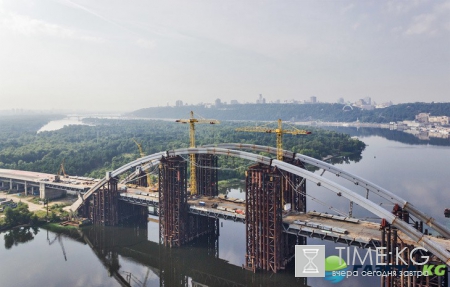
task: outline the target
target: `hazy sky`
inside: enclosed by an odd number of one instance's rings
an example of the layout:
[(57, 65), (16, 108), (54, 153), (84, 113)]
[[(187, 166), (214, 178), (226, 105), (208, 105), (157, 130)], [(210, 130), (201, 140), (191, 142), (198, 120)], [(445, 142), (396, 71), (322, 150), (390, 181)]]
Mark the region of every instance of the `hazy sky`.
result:
[(450, 1), (419, 0), (395, 1), (301, 1), (244, 1), (240, 0), (214, 1), (190, 1), (46, 0), (0, 0), (0, 110), (16, 108), (33, 109), (73, 109), (129, 111), (145, 107), (172, 105), (179, 99), (186, 103), (213, 102), (217, 98), (227, 101), (254, 102), (261, 93), (268, 101), (283, 100), (303, 100), (315, 95), (321, 101), (335, 102), (339, 97), (352, 101), (369, 96), (378, 103), (391, 100), (395, 103), (411, 101), (450, 101)]

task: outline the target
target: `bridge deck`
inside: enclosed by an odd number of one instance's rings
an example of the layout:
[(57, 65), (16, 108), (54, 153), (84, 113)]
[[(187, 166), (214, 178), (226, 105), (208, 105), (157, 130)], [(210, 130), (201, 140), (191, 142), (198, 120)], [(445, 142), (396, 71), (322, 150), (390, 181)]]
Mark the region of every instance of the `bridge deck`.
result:
[[(348, 218), (315, 212), (302, 213), (294, 212), (287, 212), (283, 211), (283, 224), (284, 232), (307, 237), (311, 237), (363, 247), (379, 247), (381, 243), (381, 239), (380, 224), (372, 222), (359, 220), (354, 218)], [(235, 202), (221, 198), (213, 198), (201, 197), (188, 199), (188, 203), (190, 207), (189, 213), (196, 214), (210, 217), (236, 221), (245, 222), (245, 214), (238, 214), (235, 210), (240, 210), (245, 211), (245, 202)], [(121, 193), (121, 200), (136, 204), (147, 206), (158, 206), (159, 200), (156, 192), (141, 192), (141, 194), (135, 194), (136, 190), (130, 190), (133, 192)], [(427, 236), (432, 240), (450, 250), (450, 240)], [(399, 230), (398, 235), (405, 243), (418, 246), (417, 244)], [(204, 201), (204, 205), (199, 203)], [(216, 203), (218, 207), (213, 207)]]
[(16, 183), (24, 184), (26, 181), (29, 186), (38, 186), (42, 183), (44, 183), (46, 187), (64, 190), (78, 191), (83, 192), (89, 189), (98, 180), (96, 179), (73, 176), (69, 176), (68, 178), (61, 177), (60, 182), (55, 182), (55, 175), (51, 174), (35, 172), (18, 170), (0, 169), (0, 180), (4, 181), (12, 179)]

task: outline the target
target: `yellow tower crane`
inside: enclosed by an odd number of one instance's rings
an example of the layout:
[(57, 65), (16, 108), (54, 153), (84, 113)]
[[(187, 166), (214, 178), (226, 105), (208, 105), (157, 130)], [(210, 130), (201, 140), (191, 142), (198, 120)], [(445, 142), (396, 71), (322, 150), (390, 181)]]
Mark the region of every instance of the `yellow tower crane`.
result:
[[(288, 130), (282, 128), (282, 123), (281, 119), (278, 119), (278, 128), (275, 129), (267, 127), (250, 127), (236, 128), (236, 131), (251, 132), (275, 133), (276, 133), (277, 139), (277, 160), (283, 160), (283, 151), (282, 136), (283, 134), (302, 135), (311, 134), (311, 132), (309, 131), (297, 129), (295, 128)], [(282, 190), (281, 189), (282, 195), (281, 194), (282, 199), (282, 203), (284, 206), (284, 191)]]
[(267, 127), (250, 127), (236, 128), (236, 131), (251, 132), (275, 133), (276, 133), (277, 139), (277, 160), (283, 160), (283, 151), (282, 136), (283, 134), (302, 135), (311, 134), (311, 132), (310, 131), (302, 130), (294, 128), (289, 130), (283, 129), (282, 128), (282, 123), (281, 119), (278, 119), (278, 128), (275, 129)]
[[(176, 122), (183, 123), (187, 124), (188, 122), (190, 125), (190, 147), (194, 148), (196, 147), (195, 140), (195, 124), (217, 124), (221, 123), (217, 120), (213, 119), (198, 119), (194, 118), (194, 113), (192, 110), (190, 113), (191, 118), (187, 119), (182, 119), (176, 120)], [(195, 154), (190, 154), (190, 170), (191, 168), (190, 180), (191, 194), (197, 194), (196, 175), (195, 158)]]
[[(138, 148), (140, 153), (140, 156), (143, 157), (145, 156), (145, 153), (143, 151), (141, 144), (140, 144), (133, 138), (132, 140), (134, 141)], [(147, 173), (147, 187), (150, 187), (152, 182), (152, 181), (151, 177), (149, 173)]]

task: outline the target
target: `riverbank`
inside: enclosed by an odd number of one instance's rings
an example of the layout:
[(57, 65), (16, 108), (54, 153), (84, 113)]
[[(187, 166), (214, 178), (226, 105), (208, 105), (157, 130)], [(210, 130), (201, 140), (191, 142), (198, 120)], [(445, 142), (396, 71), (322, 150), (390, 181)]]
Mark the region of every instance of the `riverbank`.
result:
[[(70, 198), (65, 198), (56, 200), (50, 203), (48, 206), (43, 204), (36, 204), (37, 198), (33, 196), (19, 196), (16, 194), (6, 194), (4, 192), (2, 196), (9, 204), (4, 204), (0, 213), (0, 231), (10, 230), (22, 226), (41, 227), (47, 224), (54, 224), (59, 225), (59, 222), (66, 220), (69, 216), (68, 212), (63, 210), (64, 207), (70, 204), (71, 200)], [(12, 207), (11, 211), (8, 214), (7, 207)], [(16, 205), (12, 206), (12, 202), (16, 203)], [(61, 228), (68, 228), (65, 226), (61, 226)]]

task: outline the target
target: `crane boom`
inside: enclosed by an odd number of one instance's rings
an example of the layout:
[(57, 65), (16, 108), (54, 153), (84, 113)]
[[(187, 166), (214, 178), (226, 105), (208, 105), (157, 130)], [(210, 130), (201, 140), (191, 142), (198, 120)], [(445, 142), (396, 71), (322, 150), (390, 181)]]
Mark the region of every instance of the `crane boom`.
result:
[(132, 141), (133, 140), (137, 146), (139, 150), (141, 158), (142, 157), (146, 156), (145, 155), (143, 152), (143, 150), (141, 144), (139, 144), (133, 137)]
[[(190, 113), (190, 118), (188, 119), (179, 119), (175, 121), (181, 123), (187, 124), (188, 122), (190, 126), (190, 147), (196, 147), (195, 140), (195, 124), (217, 124), (221, 123), (217, 120), (213, 119), (200, 119), (194, 118), (194, 113), (192, 110)], [(190, 154), (190, 170), (191, 168), (190, 180), (191, 194), (197, 194), (196, 175), (195, 158), (195, 154)]]
[(283, 160), (283, 151), (282, 136), (283, 134), (302, 135), (311, 134), (311, 132), (309, 131), (297, 129), (295, 128), (287, 130), (282, 128), (282, 120), (278, 118), (278, 127), (276, 128), (262, 127), (248, 127), (238, 128), (234, 129), (237, 131), (250, 132), (274, 133), (276, 133), (277, 139), (277, 159), (279, 160)]

